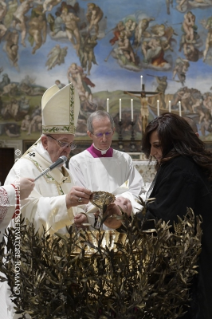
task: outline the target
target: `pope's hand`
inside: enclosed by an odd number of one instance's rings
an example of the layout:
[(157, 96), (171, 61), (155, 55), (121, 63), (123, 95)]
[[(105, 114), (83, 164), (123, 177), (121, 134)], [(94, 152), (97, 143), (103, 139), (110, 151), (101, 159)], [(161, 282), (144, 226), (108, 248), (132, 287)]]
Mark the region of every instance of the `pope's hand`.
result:
[(67, 208), (68, 208), (84, 204), (88, 204), (91, 195), (91, 191), (87, 189), (77, 186), (73, 186), (70, 191), (66, 196), (66, 204)]
[(34, 179), (26, 178), (21, 178), (20, 181), (20, 198), (21, 200), (27, 198), (30, 194), (34, 187), (35, 186)]

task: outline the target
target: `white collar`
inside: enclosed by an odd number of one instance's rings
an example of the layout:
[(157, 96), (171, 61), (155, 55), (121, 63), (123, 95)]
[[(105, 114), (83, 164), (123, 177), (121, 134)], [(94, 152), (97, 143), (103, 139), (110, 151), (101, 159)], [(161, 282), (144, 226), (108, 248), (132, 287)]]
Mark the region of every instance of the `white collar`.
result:
[(101, 150), (97, 148), (94, 144), (93, 142), (93, 146), (96, 150), (100, 151), (102, 155), (105, 155), (109, 149), (110, 147), (109, 148), (105, 150)]

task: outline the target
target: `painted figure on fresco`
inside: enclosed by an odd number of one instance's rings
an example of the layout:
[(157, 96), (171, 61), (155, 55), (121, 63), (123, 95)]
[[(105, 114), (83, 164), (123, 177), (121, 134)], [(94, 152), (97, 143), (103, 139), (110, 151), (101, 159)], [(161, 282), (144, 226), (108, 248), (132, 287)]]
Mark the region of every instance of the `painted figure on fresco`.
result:
[(17, 1), (18, 0), (11, 0), (5, 3), (7, 3), (7, 10), (4, 20), (4, 24), (7, 29), (13, 25), (13, 15), (17, 9), (17, 8), (19, 4)]
[(7, 30), (6, 26), (4, 24), (4, 20), (7, 10), (7, 3), (6, 5), (5, 0), (1, 0), (0, 3), (0, 39), (4, 36)]
[(165, 109), (169, 106), (166, 106), (165, 97), (165, 92), (167, 88), (168, 85), (167, 80), (167, 76), (161, 76), (163, 77), (156, 76), (155, 78), (157, 83), (156, 92), (158, 92), (160, 95), (160, 99), (159, 99), (162, 105), (162, 108)]
[(38, 109), (38, 113), (37, 111), (31, 118), (29, 114), (25, 115), (25, 117), (21, 122), (21, 128), (20, 126), (21, 131), (24, 131), (28, 134), (26, 135), (31, 135), (31, 133), (35, 133), (36, 132), (40, 133), (42, 129), (42, 122), (41, 111), (42, 110)]
[(203, 104), (207, 111), (212, 115), (212, 93), (210, 92), (205, 92), (207, 93), (203, 94), (203, 100), (204, 98), (203, 103)]
[(185, 12), (190, 9), (193, 8), (206, 8), (212, 6), (212, 0), (191, 0), (193, 1), (187, 0), (177, 0), (178, 4), (179, 3), (176, 7), (177, 10), (181, 12)]
[[(136, 58), (135, 53), (131, 44), (128, 36), (127, 33), (123, 32), (121, 32), (119, 38), (118, 44), (118, 48), (117, 52), (120, 57), (124, 62), (125, 60), (125, 59), (129, 62), (136, 63)], [(125, 62), (122, 63), (126, 64)]]
[(25, 115), (25, 117), (21, 122), (21, 128), (19, 128), (23, 131), (27, 131), (28, 132), (29, 130), (31, 121), (30, 120), (30, 115)]
[[(205, 20), (201, 21), (202, 25), (208, 30), (207, 37), (205, 43), (205, 50), (203, 52), (203, 61), (205, 62), (209, 62), (209, 57), (212, 57), (212, 25), (212, 16)], [(210, 54), (208, 54), (209, 52), (210, 50)]]
[(190, 11), (184, 15), (184, 20), (182, 24), (182, 29), (183, 33), (181, 37), (179, 51), (181, 51), (183, 47), (183, 52), (187, 60), (195, 62), (199, 60), (199, 59), (202, 55), (202, 51), (200, 51), (200, 47), (201, 47), (203, 43), (197, 31), (197, 25), (195, 24), (196, 18), (196, 16)]
[(8, 31), (5, 36), (5, 41), (6, 41), (4, 45), (4, 50), (6, 53), (12, 66), (13, 66), (18, 70), (19, 70), (18, 63), (18, 51), (19, 47), (18, 43), (19, 39), (19, 35), (17, 31), (15, 30), (11, 31)]
[(201, 126), (201, 124), (204, 120), (206, 112), (204, 101), (202, 95), (200, 91), (196, 89), (191, 89), (187, 87), (183, 87), (175, 94), (173, 99), (172, 102), (172, 107), (176, 107), (178, 110), (178, 102), (181, 101), (182, 109), (182, 111), (186, 114), (190, 113), (196, 116), (197, 121)]
[[(139, 58), (136, 53), (130, 41), (130, 36), (126, 31), (122, 31), (119, 36), (118, 45), (118, 46), (111, 51), (112, 55), (118, 62), (121, 66), (127, 69), (134, 70), (138, 70), (140, 69), (139, 62)], [(107, 61), (107, 58), (104, 60)]]
[(47, 31), (47, 24), (46, 17), (42, 10), (44, 10), (43, 9), (42, 5), (39, 5), (32, 9), (31, 14), (31, 18), (29, 22), (29, 41), (32, 47), (34, 45), (32, 52), (33, 55), (46, 41)]
[(85, 111), (91, 112), (95, 110), (95, 109), (92, 102), (93, 102), (93, 98), (92, 93), (90, 87), (94, 87), (96, 85), (95, 84), (91, 82), (89, 78), (88, 79), (85, 73), (84, 75), (83, 69), (75, 63), (72, 63), (68, 70), (67, 75), (69, 82), (71, 82), (77, 90), (78, 92), (81, 103), (84, 112)]
[(205, 115), (201, 124), (201, 132), (203, 136), (206, 136), (207, 135), (206, 132), (209, 133), (211, 133), (212, 131), (212, 117), (210, 113), (208, 112), (206, 112)]
[(68, 12), (68, 8), (66, 6), (62, 11), (61, 17), (65, 24), (66, 28), (66, 33), (68, 38), (73, 45), (73, 46), (79, 56), (79, 51), (80, 47), (81, 39), (78, 26), (77, 24), (79, 20), (79, 17), (70, 12)]
[(63, 19), (61, 17), (61, 13), (60, 11), (56, 11), (55, 15), (56, 15), (55, 19), (54, 16), (51, 14), (48, 15), (47, 19), (49, 23), (50, 27), (50, 31), (52, 32), (52, 36), (56, 36), (59, 32), (65, 32), (65, 25)]
[(19, 6), (17, 8), (13, 15), (13, 26), (14, 28), (19, 27), (21, 30), (21, 43), (25, 48), (26, 46), (25, 40), (27, 31), (26, 26), (26, 18), (25, 14), (32, 8), (33, 4), (33, 0), (23, 0)]
[(192, 103), (193, 101), (192, 107), (193, 113), (195, 113), (199, 115), (199, 122), (200, 124), (203, 120), (205, 116), (204, 110), (203, 107), (203, 99), (200, 95), (200, 97), (197, 97), (196, 100), (193, 98), (192, 99)]
[(64, 85), (66, 84), (61, 83), (61, 81), (59, 80), (55, 80), (55, 83), (58, 87), (60, 89), (66, 86)]
[(19, 103), (17, 99), (13, 99), (2, 107), (1, 114), (4, 119), (11, 119), (11, 118), (15, 120), (19, 120), (20, 118), (20, 108)]
[(186, 74), (190, 65), (188, 60), (182, 59), (181, 57), (177, 57), (174, 68), (172, 78), (174, 80), (176, 76), (177, 76), (181, 84), (184, 86), (186, 78)]
[(179, 5), (177, 7), (178, 10), (182, 12), (183, 11), (184, 11), (185, 2), (187, 5), (187, 0), (180, 0)]
[(185, 42), (183, 45), (183, 52), (187, 60), (188, 59), (190, 61), (197, 62), (202, 56), (202, 51), (199, 50), (195, 45), (191, 44)]
[(65, 62), (64, 60), (67, 54), (68, 47), (61, 48), (60, 45), (56, 45), (56, 46), (52, 48), (50, 52), (48, 54), (48, 60), (46, 62), (47, 70), (49, 70), (56, 66), (56, 65), (60, 65)]
[(79, 55), (81, 66), (87, 74), (88, 75), (90, 75), (90, 72), (93, 64), (98, 65), (96, 59), (94, 52), (94, 48), (96, 47), (97, 43), (97, 37), (96, 35), (84, 34), (81, 38), (81, 44), (79, 52)]
[(115, 27), (116, 28), (112, 29), (114, 36), (109, 42), (112, 44), (110, 45), (114, 45), (119, 39), (120, 35), (121, 32), (125, 30), (125, 26), (123, 21), (119, 21)]
[(29, 126), (29, 129), (27, 135), (30, 135), (32, 133), (37, 132), (41, 133), (42, 129), (42, 122), (41, 109), (39, 109), (37, 114), (34, 116), (33, 116)]
[(156, 20), (153, 18), (145, 18), (141, 20), (140, 20), (137, 25), (135, 32), (135, 42), (138, 47), (141, 43), (142, 36), (143, 38), (145, 34), (144, 33), (149, 26), (149, 24), (150, 22)]
[(150, 64), (154, 64), (155, 63), (155, 59), (157, 59), (161, 54), (162, 52), (162, 55), (160, 59), (161, 61), (158, 63), (165, 65), (163, 64), (168, 62), (167, 61), (163, 59), (163, 55), (162, 50), (161, 43), (160, 39), (154, 38), (148, 41), (143, 41), (141, 48), (142, 48), (142, 52), (144, 57), (144, 63)]
[(125, 21), (125, 32), (126, 34), (129, 38), (131, 44), (134, 45), (135, 43), (135, 31), (137, 26), (137, 22), (134, 19), (130, 18)]
[(192, 12), (188, 11), (184, 16), (184, 20), (182, 26), (183, 29), (185, 33), (185, 42), (190, 43), (195, 43), (196, 41), (194, 40), (195, 24), (195, 16)]
[(98, 35), (99, 31), (99, 23), (100, 21), (103, 17), (103, 12), (100, 7), (93, 3), (89, 3), (87, 6), (87, 10), (86, 17), (89, 24), (88, 27), (88, 32), (94, 31), (94, 34), (97, 35)]
[(51, 11), (53, 8), (55, 6), (61, 2), (61, 0), (44, 0), (43, 5), (43, 13), (45, 13), (47, 11)]
[(4, 127), (6, 135), (13, 138), (14, 137), (19, 137), (20, 135), (20, 126), (16, 125), (18, 124), (12, 123), (8, 123), (4, 125), (6, 126)]

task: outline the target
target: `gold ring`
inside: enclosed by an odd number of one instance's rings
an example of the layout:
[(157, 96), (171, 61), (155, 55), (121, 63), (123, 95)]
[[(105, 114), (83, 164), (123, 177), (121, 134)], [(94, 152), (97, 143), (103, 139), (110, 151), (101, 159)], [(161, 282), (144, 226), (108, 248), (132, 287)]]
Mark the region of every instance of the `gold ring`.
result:
[(80, 196), (78, 199), (79, 204), (80, 203), (82, 202), (82, 198)]

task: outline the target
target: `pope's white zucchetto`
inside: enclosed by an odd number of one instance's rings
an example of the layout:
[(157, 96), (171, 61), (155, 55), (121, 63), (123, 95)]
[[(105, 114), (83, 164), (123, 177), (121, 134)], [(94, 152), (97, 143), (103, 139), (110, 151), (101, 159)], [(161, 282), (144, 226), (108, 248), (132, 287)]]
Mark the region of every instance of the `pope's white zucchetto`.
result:
[(52, 86), (44, 92), (41, 102), (42, 118), (42, 134), (74, 134), (76, 130), (77, 123), (80, 107), (80, 102), (78, 93), (75, 89), (71, 83), (60, 89), (59, 89), (57, 85)]

